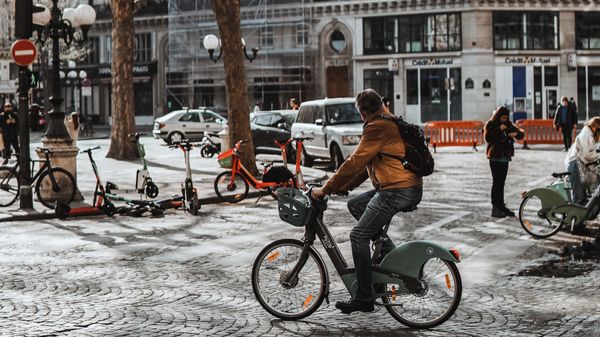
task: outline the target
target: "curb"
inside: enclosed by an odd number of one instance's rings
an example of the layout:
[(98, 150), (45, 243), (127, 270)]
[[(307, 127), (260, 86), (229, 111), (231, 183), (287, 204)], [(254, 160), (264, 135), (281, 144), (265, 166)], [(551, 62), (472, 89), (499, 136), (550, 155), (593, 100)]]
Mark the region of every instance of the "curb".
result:
[[(26, 214), (15, 215), (4, 218), (0, 218), (0, 223), (6, 222), (21, 221), (46, 220), (59, 218), (57, 214), (52, 210), (39, 211), (31, 211)], [(201, 205), (207, 205), (225, 203), (216, 196), (199, 199)], [(253, 191), (248, 193), (246, 199), (258, 197), (262, 195), (271, 198), (271, 196), (267, 193), (259, 191)], [(90, 213), (85, 215), (70, 216), (67, 218), (81, 218), (95, 216), (106, 216), (102, 213), (94, 214)], [(306, 183), (314, 183), (322, 181), (327, 178), (327, 173), (323, 177), (312, 179)], [(85, 206), (92, 206), (87, 204), (82, 204)]]

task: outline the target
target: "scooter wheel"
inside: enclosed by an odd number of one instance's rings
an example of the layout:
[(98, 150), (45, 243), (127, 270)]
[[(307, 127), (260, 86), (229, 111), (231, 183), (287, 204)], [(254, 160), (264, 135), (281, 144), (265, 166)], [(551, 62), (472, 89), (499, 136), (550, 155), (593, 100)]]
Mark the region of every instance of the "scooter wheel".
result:
[(145, 192), (146, 196), (150, 198), (155, 198), (158, 196), (159, 190), (158, 186), (151, 181), (149, 181), (146, 183)]
[(207, 145), (203, 147), (202, 146), (200, 153), (201, 151), (201, 156), (205, 158), (210, 158), (214, 157), (215, 153), (215, 150)]

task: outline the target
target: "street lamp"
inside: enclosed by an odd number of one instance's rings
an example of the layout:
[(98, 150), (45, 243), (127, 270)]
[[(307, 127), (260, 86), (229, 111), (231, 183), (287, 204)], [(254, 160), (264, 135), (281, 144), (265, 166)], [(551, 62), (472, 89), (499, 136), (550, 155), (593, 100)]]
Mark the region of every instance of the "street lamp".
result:
[[(51, 10), (40, 4), (35, 4), (44, 10), (33, 14), (33, 27), (37, 33), (37, 42), (43, 45), (49, 37), (52, 41), (52, 94), (50, 98), (52, 105), (52, 110), (47, 114), (48, 122), (48, 127), (43, 142), (53, 144), (67, 146), (72, 144), (72, 140), (69, 135), (64, 124), (65, 113), (59, 110), (63, 100), (60, 93), (60, 69), (59, 40), (62, 39), (68, 47), (74, 41), (80, 44), (87, 40), (87, 33), (90, 26), (94, 23), (96, 14), (92, 6), (83, 3), (76, 8), (67, 8), (62, 10), (57, 6), (58, 0), (52, 0), (53, 4)], [(80, 31), (81, 37), (75, 35)]]
[[(204, 48), (208, 50), (209, 57), (212, 61), (216, 63), (220, 59), (222, 55), (222, 48), (219, 49), (219, 54), (215, 59), (214, 55), (214, 51), (221, 46), (220, 40), (216, 35), (210, 34), (204, 37), (203, 42)], [(260, 48), (259, 47), (255, 47), (251, 49), (252, 53), (252, 56), (248, 55), (247, 50), (243, 37), (241, 40), (245, 57), (251, 62), (255, 59)]]
[[(61, 10), (58, 6), (58, 0), (52, 0), (52, 7), (49, 9), (43, 5), (37, 4), (32, 16), (32, 27), (37, 33), (37, 43), (44, 45), (48, 39), (52, 39), (52, 73), (51, 80), (52, 93), (49, 99), (52, 104), (52, 108), (47, 115), (47, 129), (42, 142), (44, 147), (52, 149), (53, 153), (52, 159), (54, 165), (65, 168), (77, 178), (75, 158), (78, 152), (77, 147), (73, 145), (73, 141), (69, 135), (64, 122), (65, 113), (60, 110), (63, 99), (61, 95), (60, 58), (59, 43), (61, 38), (68, 47), (74, 42), (81, 44), (86, 41), (89, 28), (94, 23), (96, 16), (95, 10), (89, 4), (81, 4), (74, 9), (68, 8)], [(82, 195), (78, 191), (75, 200), (82, 200)]]

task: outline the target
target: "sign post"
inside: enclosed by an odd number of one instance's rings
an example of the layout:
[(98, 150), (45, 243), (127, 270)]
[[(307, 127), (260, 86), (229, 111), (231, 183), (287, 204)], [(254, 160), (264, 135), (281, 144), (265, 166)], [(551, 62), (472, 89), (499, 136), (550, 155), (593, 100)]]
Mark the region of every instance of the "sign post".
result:
[[(18, 123), (19, 133), (19, 145), (20, 149), (19, 154), (20, 202), (20, 209), (33, 209), (33, 200), (31, 186), (29, 181), (31, 173), (30, 170), (30, 158), (29, 109), (28, 103), (29, 97), (29, 90), (33, 85), (32, 77), (33, 73), (29, 70), (28, 66), (34, 62), (37, 56), (37, 49), (34, 43), (26, 39), (21, 39), (14, 42), (11, 48), (11, 55), (13, 60), (19, 67), (19, 84), (18, 88), (19, 92), (19, 119)], [(37, 85), (37, 77), (34, 84)]]

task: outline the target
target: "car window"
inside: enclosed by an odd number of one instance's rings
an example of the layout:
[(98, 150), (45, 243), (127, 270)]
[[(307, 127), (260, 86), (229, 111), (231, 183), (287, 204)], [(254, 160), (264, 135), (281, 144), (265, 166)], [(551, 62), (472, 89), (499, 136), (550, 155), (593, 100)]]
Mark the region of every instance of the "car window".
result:
[(346, 103), (340, 104), (330, 105), (326, 106), (327, 124), (336, 124), (357, 123), (362, 121), (360, 114), (353, 103)]
[(314, 123), (319, 119), (324, 121), (324, 110), (323, 106), (316, 106), (315, 109), (315, 116), (312, 122)]
[(286, 123), (284, 119), (281, 115), (277, 114), (273, 114), (271, 120), (271, 126), (276, 127), (281, 123)]
[(261, 126), (271, 126), (271, 116), (270, 114), (267, 114), (263, 115), (259, 115), (255, 118), (254, 123)]
[(202, 114), (203, 119), (205, 123), (219, 123), (219, 121), (221, 118), (215, 114), (211, 112), (205, 111), (203, 111)]
[(179, 120), (179, 121), (184, 122), (200, 122), (199, 114), (196, 112), (186, 112)]
[(300, 108), (297, 121), (300, 123), (313, 123), (312, 120), (313, 115), (312, 117), (313, 106), (309, 106), (305, 105)]

